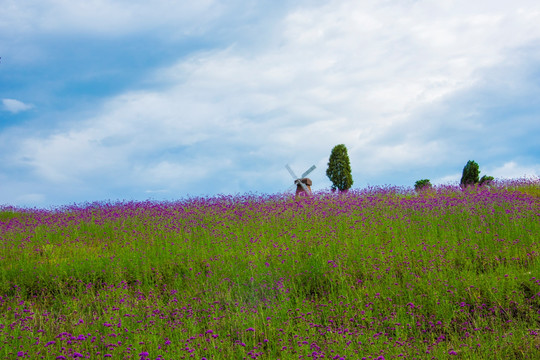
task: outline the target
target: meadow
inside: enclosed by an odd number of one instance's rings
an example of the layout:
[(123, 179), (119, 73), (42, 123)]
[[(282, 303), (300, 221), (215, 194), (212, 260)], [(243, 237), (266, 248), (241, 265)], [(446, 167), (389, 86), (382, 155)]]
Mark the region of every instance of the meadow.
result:
[(488, 187), (462, 189), (456, 186), (439, 186), (417, 193), (408, 188), (374, 187), (341, 193), (321, 192), (310, 198), (253, 194), (184, 199), (174, 202), (114, 202), (81, 204), (46, 210), (0, 206), (0, 359), (215, 359), (540, 359), (540, 180), (524, 179), (495, 183)]

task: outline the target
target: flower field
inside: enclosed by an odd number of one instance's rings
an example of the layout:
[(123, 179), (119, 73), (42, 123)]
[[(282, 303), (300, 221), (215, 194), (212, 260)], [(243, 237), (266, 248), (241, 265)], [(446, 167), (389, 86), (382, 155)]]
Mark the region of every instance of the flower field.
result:
[(443, 185), (417, 194), (409, 189), (387, 187), (352, 190), (345, 194), (320, 192), (311, 198), (296, 199), (283, 195), (254, 195), (189, 198), (173, 202), (88, 203), (49, 210), (0, 207), (0, 359), (237, 359), (540, 359), (540, 180), (523, 179), (496, 183), (489, 187), (463, 189)]

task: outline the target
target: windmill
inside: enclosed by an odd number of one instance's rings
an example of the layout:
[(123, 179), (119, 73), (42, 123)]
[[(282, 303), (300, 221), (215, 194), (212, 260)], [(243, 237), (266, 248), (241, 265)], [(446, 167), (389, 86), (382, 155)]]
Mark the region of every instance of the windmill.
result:
[(287, 163), (285, 166), (288, 171), (294, 179), (294, 185), (288, 190), (290, 190), (296, 186), (296, 196), (303, 192), (305, 192), (308, 196), (312, 195), (310, 186), (312, 185), (311, 179), (305, 177), (317, 167), (314, 165), (312, 166), (301, 175), (301, 177), (297, 177), (293, 171)]

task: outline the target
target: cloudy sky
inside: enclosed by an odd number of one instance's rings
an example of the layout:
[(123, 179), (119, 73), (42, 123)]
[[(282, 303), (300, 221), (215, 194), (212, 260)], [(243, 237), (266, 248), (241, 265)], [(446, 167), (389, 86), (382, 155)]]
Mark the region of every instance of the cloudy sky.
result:
[(540, 173), (540, 5), (537, 0), (258, 0), (139, 1), (135, 0), (0, 0), (0, 204), (28, 207), (49, 207), (89, 201), (163, 199), (252, 192), (275, 193), (285, 191), (293, 182), (284, 165), (288, 163), (299, 174), (314, 164), (318, 168), (310, 174), (316, 191), (332, 186), (325, 174), (331, 149), (338, 144), (347, 145), (355, 188), (386, 184), (412, 186), (416, 180), (427, 178), (436, 184), (457, 182), (468, 159), (477, 161), (482, 174), (503, 178), (537, 177)]

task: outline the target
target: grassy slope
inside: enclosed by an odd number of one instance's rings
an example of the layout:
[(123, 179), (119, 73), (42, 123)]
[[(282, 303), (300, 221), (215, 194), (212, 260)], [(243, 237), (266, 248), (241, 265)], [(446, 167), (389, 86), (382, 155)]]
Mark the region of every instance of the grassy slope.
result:
[(539, 355), (540, 268), (538, 235), (540, 231), (538, 184), (514, 185), (465, 192), (443, 188), (417, 195), (380, 189), (352, 192), (342, 197), (325, 194), (306, 200), (250, 196), (233, 198), (192, 199), (177, 203), (137, 203), (99, 204), (56, 211), (7, 211), (0, 213), (1, 258), (0, 285), (0, 356), (11, 360), (19, 351), (31, 358), (71, 357), (76, 353), (97, 358), (107, 353), (118, 359), (161, 355), (163, 359), (194, 358), (267, 358), (332, 357), (439, 358), (533, 358)]

